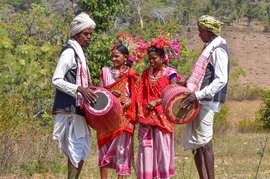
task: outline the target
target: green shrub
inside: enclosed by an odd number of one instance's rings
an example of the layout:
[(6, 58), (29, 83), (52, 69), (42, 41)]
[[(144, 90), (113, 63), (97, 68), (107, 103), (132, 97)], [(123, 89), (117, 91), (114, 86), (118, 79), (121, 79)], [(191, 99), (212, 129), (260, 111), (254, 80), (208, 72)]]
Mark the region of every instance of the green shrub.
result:
[(270, 90), (266, 90), (268, 91), (264, 91), (262, 95), (262, 103), (258, 112), (258, 119), (261, 123), (262, 127), (266, 129), (270, 129)]
[(227, 119), (229, 111), (229, 109), (228, 105), (224, 104), (225, 105), (222, 105), (220, 112), (216, 113), (215, 112), (214, 121), (214, 127), (215, 133), (222, 134), (226, 131), (229, 126), (228, 120)]
[(90, 58), (89, 63), (89, 69), (91, 74), (92, 82), (96, 85), (98, 85), (100, 75), (102, 68), (102, 67), (111, 65), (110, 54), (110, 49), (114, 44), (115, 39), (116, 41), (116, 37), (110, 35), (102, 34), (94, 34), (93, 38), (91, 39), (91, 43), (89, 47), (87, 52), (88, 52)]
[(265, 25), (263, 31), (264, 32), (265, 32), (269, 33), (270, 31), (270, 25)]
[(238, 131), (242, 133), (252, 132), (256, 132), (260, 127), (257, 121), (255, 119), (255, 121), (251, 119), (244, 119), (240, 121), (237, 127), (238, 127)]

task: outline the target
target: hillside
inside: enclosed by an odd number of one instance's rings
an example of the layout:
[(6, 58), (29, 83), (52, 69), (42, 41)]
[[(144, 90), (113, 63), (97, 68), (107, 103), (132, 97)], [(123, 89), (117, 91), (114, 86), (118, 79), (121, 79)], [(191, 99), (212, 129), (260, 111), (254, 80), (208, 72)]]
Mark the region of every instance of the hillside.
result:
[[(262, 33), (263, 28), (264, 27), (257, 23), (252, 23), (250, 27), (246, 26), (244, 22), (240, 24), (234, 24), (230, 26), (226, 26), (222, 28), (221, 36), (225, 38), (227, 41), (231, 57), (231, 59), (236, 59), (238, 65), (242, 67), (246, 71), (246, 76), (241, 79), (241, 84), (245, 84), (248, 83), (252, 85), (264, 88), (270, 89), (270, 52), (270, 33)], [(199, 51), (202, 47), (203, 44), (198, 35), (197, 28), (195, 26), (190, 28), (190, 32), (186, 32), (180, 35), (185, 38), (185, 41), (188, 49)]]

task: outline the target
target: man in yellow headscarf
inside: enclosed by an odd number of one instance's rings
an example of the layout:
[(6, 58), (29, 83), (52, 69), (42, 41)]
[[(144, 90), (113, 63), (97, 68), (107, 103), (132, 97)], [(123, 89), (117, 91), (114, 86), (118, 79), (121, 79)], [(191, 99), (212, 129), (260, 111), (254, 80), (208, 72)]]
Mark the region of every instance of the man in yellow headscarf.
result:
[(183, 140), (183, 146), (185, 150), (192, 150), (198, 173), (199, 173), (200, 178), (205, 179), (205, 178), (212, 179), (215, 177), (214, 172), (214, 155), (212, 147), (214, 112), (220, 112), (221, 104), (225, 102), (225, 96), (226, 98), (229, 70), (229, 55), (225, 39), (224, 39), (219, 36), (221, 23), (213, 17), (208, 15), (203, 15), (197, 21), (199, 36), (205, 44), (203, 50), (193, 68), (192, 73), (187, 81), (186, 86), (191, 92), (181, 105), (184, 108), (189, 108), (194, 102), (199, 101), (200, 105), (198, 115), (193, 120), (186, 124)]
[(202, 28), (213, 33), (214, 34), (218, 36), (220, 35), (221, 27), (221, 22), (213, 17), (214, 16), (204, 15), (202, 16), (201, 16), (198, 20), (197, 24)]

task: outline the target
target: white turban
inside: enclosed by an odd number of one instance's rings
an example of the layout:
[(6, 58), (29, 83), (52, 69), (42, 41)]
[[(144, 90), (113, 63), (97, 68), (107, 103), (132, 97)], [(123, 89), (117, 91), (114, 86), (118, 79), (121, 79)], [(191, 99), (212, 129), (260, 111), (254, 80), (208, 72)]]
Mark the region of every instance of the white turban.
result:
[(70, 33), (72, 37), (79, 33), (88, 28), (95, 29), (96, 25), (94, 21), (89, 17), (89, 15), (83, 12), (81, 13), (75, 17), (73, 21), (71, 22), (70, 27)]

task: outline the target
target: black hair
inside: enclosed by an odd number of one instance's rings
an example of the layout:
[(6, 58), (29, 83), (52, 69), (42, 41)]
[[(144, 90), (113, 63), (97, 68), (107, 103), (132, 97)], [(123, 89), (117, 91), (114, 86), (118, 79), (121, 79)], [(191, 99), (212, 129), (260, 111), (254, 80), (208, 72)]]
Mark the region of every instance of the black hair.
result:
[[(117, 50), (122, 54), (129, 56), (129, 52), (128, 48), (123, 44), (121, 43), (119, 44), (112, 48), (114, 49), (111, 50)], [(131, 67), (133, 62), (127, 59), (125, 65), (129, 67)]]
[(147, 52), (148, 54), (152, 52), (157, 53), (159, 56), (164, 57), (165, 57), (165, 50), (157, 47), (154, 45), (152, 45), (152, 46), (148, 48)]
[(121, 54), (128, 55), (129, 55), (129, 52), (127, 47), (121, 43), (119, 44), (112, 48), (114, 49), (111, 50), (118, 50)]

